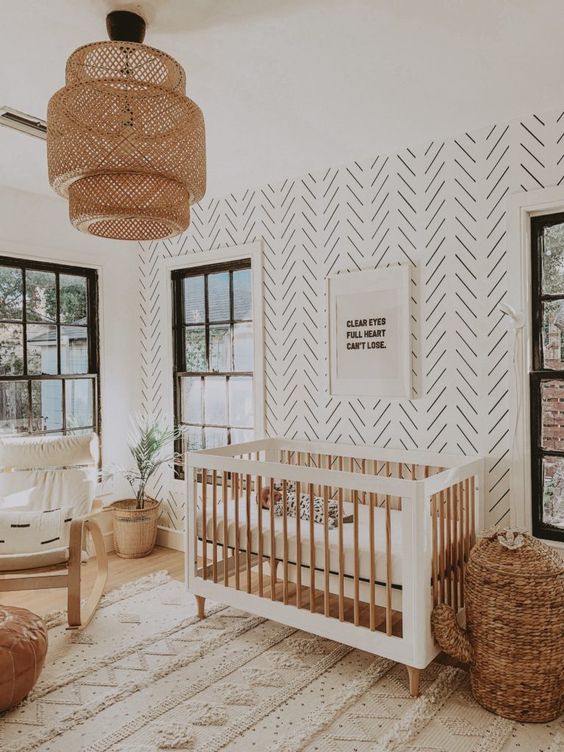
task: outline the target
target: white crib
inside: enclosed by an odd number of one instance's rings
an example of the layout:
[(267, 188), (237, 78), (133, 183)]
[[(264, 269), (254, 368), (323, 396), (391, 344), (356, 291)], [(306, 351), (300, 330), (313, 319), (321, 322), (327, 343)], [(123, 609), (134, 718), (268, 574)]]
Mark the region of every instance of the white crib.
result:
[[(449, 603), (459, 612), (464, 606), (464, 574), (468, 556), (479, 527), (484, 468), (482, 459), (430, 453), (277, 439), (268, 439), (188, 453), (186, 468), (188, 491), (186, 587), (196, 596), (200, 617), (204, 617), (205, 597), (401, 662), (408, 668), (411, 694), (418, 694), (419, 670), (426, 667), (439, 651), (432, 638), (430, 619), (434, 604)], [(284, 511), (288, 485), (292, 482), (298, 495), (306, 493), (312, 506), (315, 498), (338, 501), (339, 519), (352, 514), (352, 521), (330, 529), (326, 514), (324, 524), (285, 515), (278, 517), (257, 503), (263, 488), (274, 489), (275, 482), (282, 490)]]

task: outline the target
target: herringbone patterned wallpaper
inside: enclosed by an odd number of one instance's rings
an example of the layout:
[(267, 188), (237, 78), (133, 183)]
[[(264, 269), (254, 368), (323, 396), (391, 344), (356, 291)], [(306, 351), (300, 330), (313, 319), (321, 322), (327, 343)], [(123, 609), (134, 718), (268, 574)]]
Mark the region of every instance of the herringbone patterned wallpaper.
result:
[[(552, 112), (413, 147), (394, 154), (357, 162), (216, 199), (208, 197), (194, 209), (191, 227), (183, 236), (146, 245), (139, 251), (139, 281), (141, 301), (142, 389), (144, 408), (155, 415), (164, 416), (163, 384), (173, 376), (161, 368), (162, 344), (158, 325), (169, 288), (161, 289), (160, 259), (263, 239), (264, 251), (266, 426), (269, 435), (431, 450), (465, 454), (487, 454), (487, 524), (506, 522), (509, 509), (509, 454), (512, 438), (508, 397), (510, 381), (507, 331), (498, 305), (507, 295), (506, 199), (509, 194), (559, 184), (564, 180), (564, 112)], [(412, 367), (416, 399), (397, 401), (361, 398), (331, 398), (326, 391), (327, 349), (325, 278), (332, 273), (399, 263), (412, 266)], [(156, 490), (166, 502), (164, 525), (177, 529), (183, 528), (183, 500), (167, 489), (166, 478), (160, 478)]]

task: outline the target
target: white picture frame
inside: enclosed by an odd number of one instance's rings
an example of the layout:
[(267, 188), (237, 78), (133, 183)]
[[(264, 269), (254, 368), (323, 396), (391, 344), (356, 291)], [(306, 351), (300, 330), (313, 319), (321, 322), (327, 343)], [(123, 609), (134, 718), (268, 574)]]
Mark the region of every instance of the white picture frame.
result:
[(410, 328), (410, 276), (409, 267), (405, 265), (395, 265), (379, 269), (372, 269), (341, 273), (327, 278), (327, 287), (329, 358), (329, 391), (332, 396), (364, 396), (410, 398), (412, 394)]

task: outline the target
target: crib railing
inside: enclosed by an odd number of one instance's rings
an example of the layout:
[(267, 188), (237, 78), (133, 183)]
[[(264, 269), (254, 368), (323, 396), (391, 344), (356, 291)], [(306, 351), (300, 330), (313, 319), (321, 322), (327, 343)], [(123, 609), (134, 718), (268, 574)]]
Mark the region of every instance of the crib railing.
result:
[[(187, 579), (191, 591), (218, 598), (206, 589), (207, 583), (286, 606), (391, 637), (413, 633), (417, 623), (429, 622), (432, 605), (448, 603), (457, 610), (464, 606), (464, 576), (470, 550), (475, 540), (478, 521), (477, 492), (481, 462), (411, 452), (398, 459), (388, 450), (328, 445), (313, 453), (305, 443), (267, 440), (191, 454), (187, 470), (190, 498)], [(304, 493), (309, 505), (309, 521), (297, 515), (290, 524), (287, 508), (288, 485), (294, 483), (297, 502)], [(345, 543), (345, 505), (352, 513), (352, 567)], [(338, 526), (331, 537), (327, 510), (331, 501), (338, 503)], [(281, 487), (282, 515), (277, 528), (273, 504), (275, 484)], [(361, 532), (368, 541), (368, 571), (361, 572)], [(321, 526), (314, 522), (315, 498), (323, 500), (324, 520)], [(263, 489), (269, 489), (270, 507), (261, 511)], [(427, 647), (418, 651), (429, 653), (429, 630), (426, 625)], [(401, 545), (392, 533), (401, 527)], [(395, 569), (401, 561), (401, 583)]]

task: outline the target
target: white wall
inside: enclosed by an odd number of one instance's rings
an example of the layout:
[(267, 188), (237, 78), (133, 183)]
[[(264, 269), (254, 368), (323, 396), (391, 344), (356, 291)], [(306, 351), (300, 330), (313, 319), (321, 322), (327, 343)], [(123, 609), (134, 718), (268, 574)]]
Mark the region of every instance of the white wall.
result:
[[(183, 236), (145, 245), (140, 272), (143, 337), (142, 387), (145, 405), (157, 415), (168, 411), (162, 397), (172, 374), (161, 367), (162, 335), (155, 323), (171, 292), (158, 271), (165, 258), (186, 256), (206, 250), (264, 240), (264, 277), (266, 428), (269, 435), (420, 449), (487, 456), (486, 525), (508, 524), (510, 506), (510, 456), (512, 443), (510, 338), (499, 305), (503, 300), (520, 306), (509, 294), (508, 269), (518, 260), (519, 248), (508, 244), (507, 217), (509, 196), (564, 183), (564, 112), (557, 110), (418, 144), (391, 154), (378, 154), (376, 143), (374, 157), (307, 173), (280, 182), (259, 186), (220, 198), (206, 197), (193, 211), (192, 225)], [(409, 400), (335, 398), (328, 395), (325, 281), (328, 274), (401, 262), (410, 266), (413, 304), (412, 361), (416, 398)], [(158, 492), (167, 503), (163, 523), (179, 529), (184, 525), (184, 501), (163, 481)]]
[[(138, 409), (139, 401), (139, 311), (137, 281), (139, 245), (95, 238), (76, 231), (69, 223), (67, 203), (61, 199), (47, 197), (0, 187), (0, 255), (16, 256), (97, 268), (99, 282), (101, 419), (104, 464), (130, 464), (125, 440), (130, 415)], [(113, 490), (118, 498), (130, 494), (127, 485), (117, 480), (106, 489)]]

